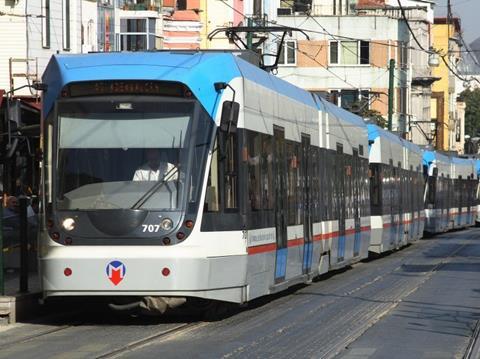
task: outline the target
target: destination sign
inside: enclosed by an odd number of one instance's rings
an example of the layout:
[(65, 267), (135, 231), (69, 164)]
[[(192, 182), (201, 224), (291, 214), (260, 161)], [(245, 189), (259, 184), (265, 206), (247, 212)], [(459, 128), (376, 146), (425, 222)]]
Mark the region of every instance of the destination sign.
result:
[(164, 96), (187, 97), (191, 97), (192, 95), (190, 91), (183, 85), (178, 83), (172, 82), (146, 81), (93, 81), (89, 82), (81, 82), (69, 84), (64, 92), (63, 96), (74, 97), (102, 95), (121, 95), (125, 94), (140, 95), (153, 95)]

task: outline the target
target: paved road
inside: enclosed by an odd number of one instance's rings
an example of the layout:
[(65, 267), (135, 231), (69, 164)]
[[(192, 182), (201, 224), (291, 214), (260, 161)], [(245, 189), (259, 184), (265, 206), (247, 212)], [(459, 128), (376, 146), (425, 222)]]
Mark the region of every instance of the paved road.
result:
[(462, 357), (469, 345), (480, 315), (480, 229), (470, 229), (462, 232), (453, 232), (422, 241), (391, 255), (356, 265), (352, 268), (321, 279), (308, 286), (299, 286), (282, 294), (255, 301), (247, 308), (217, 322), (204, 322), (197, 318), (173, 317), (156, 319), (124, 318), (87, 309), (72, 317), (33, 323), (23, 323), (0, 330), (0, 357), (39, 358), (125, 357), (218, 358), (252, 357), (265, 358), (392, 358), (449, 358)]

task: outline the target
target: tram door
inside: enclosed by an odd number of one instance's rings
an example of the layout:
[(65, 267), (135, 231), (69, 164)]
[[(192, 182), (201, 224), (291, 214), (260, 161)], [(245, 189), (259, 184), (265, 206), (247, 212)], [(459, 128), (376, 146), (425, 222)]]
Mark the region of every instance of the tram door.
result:
[(345, 177), (346, 173), (345, 161), (343, 153), (343, 145), (338, 143), (337, 142), (336, 166), (336, 170), (337, 174), (336, 178), (337, 196), (336, 196), (338, 212), (338, 234), (339, 238), (338, 245), (338, 257), (337, 262), (343, 262), (345, 255), (345, 240), (346, 242), (345, 233), (346, 212), (345, 183)]
[(352, 180), (353, 198), (354, 220), (355, 235), (354, 233), (354, 247), (353, 252), (354, 258), (360, 254), (361, 234), (361, 225), (360, 202), (360, 189), (359, 187), (362, 176), (360, 173), (360, 161), (357, 149), (353, 149), (353, 159)]
[(303, 207), (304, 239), (303, 261), (302, 270), (304, 274), (309, 273), (311, 268), (313, 248), (312, 235), (313, 231), (312, 226), (312, 195), (311, 191), (312, 183), (312, 159), (310, 147), (310, 137), (306, 135), (302, 135), (302, 157), (300, 163), (302, 173), (301, 177), (303, 180)]
[(287, 260), (287, 184), (286, 179), (287, 173), (286, 160), (285, 145), (284, 130), (279, 128), (274, 128), (274, 169), (275, 210), (276, 244), (275, 273), (275, 283), (279, 283), (285, 279)]

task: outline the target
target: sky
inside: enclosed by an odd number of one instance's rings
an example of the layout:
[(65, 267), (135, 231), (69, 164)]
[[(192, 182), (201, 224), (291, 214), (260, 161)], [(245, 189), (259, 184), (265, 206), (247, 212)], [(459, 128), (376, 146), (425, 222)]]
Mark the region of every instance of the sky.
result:
[[(469, 44), (476, 39), (480, 37), (480, 27), (479, 23), (480, 11), (480, 0), (451, 0), (451, 4), (453, 15), (460, 18), (463, 31), (463, 36), (466, 43)], [(436, 5), (434, 9), (435, 16), (446, 16), (447, 12), (447, 0), (436, 0)]]

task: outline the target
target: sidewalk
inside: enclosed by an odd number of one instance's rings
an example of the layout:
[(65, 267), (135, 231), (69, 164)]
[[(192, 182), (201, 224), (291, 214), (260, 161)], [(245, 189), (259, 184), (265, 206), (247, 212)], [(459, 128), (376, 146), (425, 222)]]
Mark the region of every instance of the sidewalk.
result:
[(29, 252), (29, 262), (28, 291), (23, 293), (20, 292), (20, 283), (19, 248), (10, 248), (8, 250), (4, 249), (4, 259), (6, 266), (4, 270), (5, 290), (5, 295), (0, 297), (0, 325), (14, 323), (20, 319), (24, 319), (30, 316), (39, 309), (39, 305), (38, 301), (40, 297), (40, 281), (37, 273), (36, 258), (36, 252), (32, 251)]

